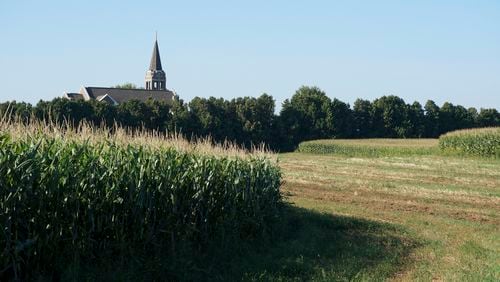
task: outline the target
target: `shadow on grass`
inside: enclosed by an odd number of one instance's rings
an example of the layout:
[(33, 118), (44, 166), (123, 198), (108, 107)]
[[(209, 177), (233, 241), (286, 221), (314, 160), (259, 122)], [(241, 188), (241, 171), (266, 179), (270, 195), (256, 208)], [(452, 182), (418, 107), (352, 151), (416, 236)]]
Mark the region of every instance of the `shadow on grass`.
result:
[(278, 236), (271, 240), (263, 240), (239, 246), (236, 250), (231, 251), (215, 252), (203, 259), (211, 264), (202, 266), (200, 276), (183, 277), (189, 279), (202, 280), (234, 281), (238, 280), (255, 281), (285, 281), (324, 280), (328, 281), (363, 280), (377, 280), (391, 277), (404, 268), (405, 263), (409, 262), (408, 255), (419, 244), (401, 229), (389, 224), (342, 216), (335, 216), (328, 214), (324, 214), (296, 207), (289, 206), (285, 208), (284, 219), (281, 223), (278, 232)]
[[(409, 262), (409, 254), (419, 244), (401, 229), (393, 225), (349, 217), (324, 214), (301, 208), (286, 205), (282, 219), (275, 230), (274, 236), (244, 243), (226, 242), (215, 244), (202, 255), (188, 250), (178, 255), (174, 261), (170, 258), (147, 255), (131, 258), (126, 268), (114, 268), (104, 272), (98, 271), (93, 273), (92, 280), (167, 281), (313, 281), (382, 280), (393, 276), (404, 269), (404, 265)], [(82, 277), (77, 275), (77, 280)]]

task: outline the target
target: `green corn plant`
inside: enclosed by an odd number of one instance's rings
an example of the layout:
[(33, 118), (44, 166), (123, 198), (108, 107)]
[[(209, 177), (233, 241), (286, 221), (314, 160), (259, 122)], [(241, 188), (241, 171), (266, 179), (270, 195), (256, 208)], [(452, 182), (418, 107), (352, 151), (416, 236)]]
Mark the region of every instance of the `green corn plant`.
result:
[(455, 152), (466, 155), (478, 156), (483, 157), (500, 158), (500, 127), (494, 127), (490, 128), (469, 129), (450, 132), (439, 137), (439, 146), (442, 151), (447, 152)]
[(307, 141), (300, 143), (297, 149), (298, 152), (314, 154), (327, 154), (351, 157), (378, 157), (397, 156), (420, 155), (430, 155), (439, 153), (439, 149), (435, 140), (431, 139), (414, 139), (410, 140), (406, 139), (354, 139), (350, 140), (336, 139), (330, 139), (328, 140), (317, 140)]
[(184, 150), (168, 145), (163, 146), (159, 140), (152, 142), (131, 138), (130, 143), (107, 135), (80, 137), (65, 133), (58, 135), (42, 130), (28, 130), (26, 134), (12, 131), (7, 127), (0, 132), (0, 222), (3, 229), (0, 233), (0, 271), (13, 273), (16, 279), (28, 278), (35, 272), (49, 272), (62, 265), (95, 258), (107, 254), (123, 258), (137, 249), (153, 250), (159, 246), (174, 251), (178, 242), (188, 241), (195, 245), (202, 247), (218, 236), (234, 236), (239, 239), (254, 237), (272, 228), (281, 207), (281, 173), (277, 164), (266, 155), (226, 155), (194, 150)]

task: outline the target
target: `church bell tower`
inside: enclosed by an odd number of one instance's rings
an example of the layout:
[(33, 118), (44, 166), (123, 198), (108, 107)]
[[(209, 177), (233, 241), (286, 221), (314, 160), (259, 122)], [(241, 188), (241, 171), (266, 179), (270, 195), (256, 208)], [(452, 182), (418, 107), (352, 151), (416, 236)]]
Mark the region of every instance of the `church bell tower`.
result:
[(145, 90), (166, 90), (166, 75), (162, 68), (157, 39), (155, 39), (155, 43), (150, 63), (149, 69), (147, 72), (145, 80)]

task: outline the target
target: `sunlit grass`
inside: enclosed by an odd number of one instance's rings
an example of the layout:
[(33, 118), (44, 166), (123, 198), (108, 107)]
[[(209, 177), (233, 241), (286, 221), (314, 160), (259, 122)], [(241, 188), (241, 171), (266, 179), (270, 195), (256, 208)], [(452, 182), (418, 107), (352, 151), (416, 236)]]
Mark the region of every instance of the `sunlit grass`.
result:
[[(397, 270), (387, 273), (384, 279), (391, 278), (396, 280), (497, 281), (500, 277), (499, 265), (500, 241), (499, 229), (500, 223), (500, 160), (431, 155), (385, 156), (376, 158), (368, 157), (352, 157), (296, 153), (280, 154), (280, 163), (284, 173), (284, 191), (290, 194), (289, 201), (300, 207), (336, 216), (346, 216), (391, 224), (405, 231), (399, 235), (410, 241), (417, 242), (417, 247), (404, 257), (400, 257), (403, 266)], [(381, 276), (361, 270), (360, 277), (369, 280), (378, 280)]]

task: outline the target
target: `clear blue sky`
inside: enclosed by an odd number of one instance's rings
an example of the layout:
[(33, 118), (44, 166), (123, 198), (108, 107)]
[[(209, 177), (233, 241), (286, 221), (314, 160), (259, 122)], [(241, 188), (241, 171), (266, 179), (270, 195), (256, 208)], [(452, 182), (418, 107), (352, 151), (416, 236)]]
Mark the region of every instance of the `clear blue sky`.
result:
[(110, 86), (126, 82), (142, 85), (153, 47), (154, 34), (157, 29), (163, 66), (167, 73), (167, 87), (176, 90), (182, 99), (189, 101), (195, 96), (232, 98), (242, 96), (257, 96), (265, 92), (273, 96), (279, 104), (302, 85), (315, 85), (326, 91), (329, 96), (351, 103), (357, 98), (371, 99), (394, 93), (409, 102), (432, 99), (440, 105), (445, 101), (467, 106), (500, 108), (500, 0), (356, 1), (192, 1), (59, 1), (0, 1), (0, 101), (13, 100), (35, 102), (61, 96), (64, 91), (77, 91), (82, 86)]

